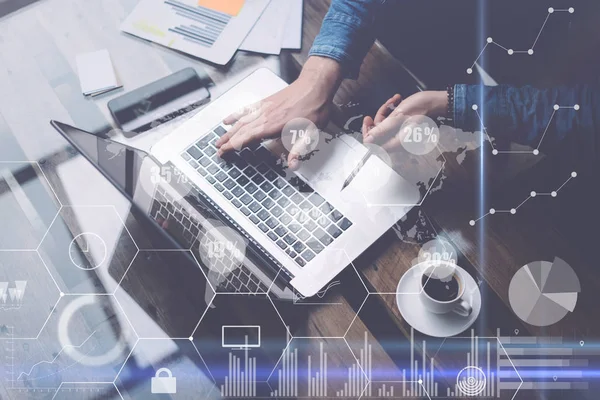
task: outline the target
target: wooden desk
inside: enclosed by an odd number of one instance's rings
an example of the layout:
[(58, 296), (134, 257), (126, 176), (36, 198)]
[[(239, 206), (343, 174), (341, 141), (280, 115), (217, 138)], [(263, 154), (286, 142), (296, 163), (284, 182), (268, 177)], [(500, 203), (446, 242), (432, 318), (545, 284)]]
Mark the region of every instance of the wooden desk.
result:
[[(218, 68), (120, 33), (117, 27), (134, 6), (137, 0), (108, 0), (84, 3), (74, 0), (44, 0), (0, 20), (0, 139), (0, 161), (37, 160), (50, 185), (37, 172), (37, 179), (11, 182), (1, 192), (14, 194), (3, 211), (11, 225), (11, 233), (0, 243), (22, 243), (24, 248), (34, 248), (52, 223), (58, 231), (51, 239), (53, 246), (61, 247), (87, 224), (102, 224), (102, 218), (88, 208), (61, 208), (63, 220), (52, 221), (61, 205), (50, 196), (51, 185), (63, 205), (110, 205), (122, 217), (138, 247), (147, 242), (143, 227), (128, 215), (128, 205), (92, 167), (66, 149), (66, 142), (47, 124), (53, 118), (94, 132), (110, 129), (110, 117), (105, 105), (116, 93), (93, 100), (82, 97), (75, 70), (75, 54), (108, 47), (120, 79), (129, 90), (189, 66), (203, 69), (216, 84), (211, 90), (215, 98), (253, 69), (265, 65), (292, 77), (305, 59), (330, 1), (306, 0), (303, 50), (284, 54), (279, 58), (239, 53), (228, 67)], [(258, 314), (273, 317), (263, 323), (274, 328), (280, 340), (287, 325), (293, 335), (309, 342), (308, 349), (317, 350), (321, 341), (330, 347), (331, 365), (346, 365), (358, 357), (366, 339), (373, 353), (372, 364), (385, 371), (385, 380), (399, 381), (407, 361), (404, 354), (389, 350), (390, 342), (409, 343), (411, 331), (398, 312), (394, 295), (378, 293), (393, 293), (401, 276), (410, 268), (424, 241), (441, 235), (451, 241), (460, 254), (459, 264), (480, 280), (485, 305), (480, 319), (473, 327), (480, 336), (509, 335), (519, 329), (519, 335), (571, 335), (575, 341), (596, 337), (599, 325), (589, 316), (594, 315), (592, 294), (600, 287), (596, 273), (570, 248), (549, 222), (532, 211), (517, 219), (489, 218), (483, 233), (467, 224), (477, 206), (470, 201), (447, 201), (452, 196), (470, 197), (449, 189), (433, 195), (423, 206), (412, 210), (408, 217), (423, 235), (416, 241), (391, 230), (339, 277), (341, 284), (327, 295), (327, 306), (296, 306), (278, 303), (277, 313), (270, 301), (247, 301), (240, 297), (223, 299), (242, 321)], [(102, 299), (95, 322), (112, 321), (103, 338), (92, 340), (102, 348), (123, 340), (125, 352), (114, 364), (124, 361), (138, 342), (135, 336), (152, 337), (167, 350), (152, 355), (153, 360), (186, 359), (203, 371), (189, 346), (182, 345), (206, 309), (204, 296), (196, 294), (200, 270), (173, 271), (141, 253), (129, 268), (136, 249), (126, 245), (115, 261), (120, 263), (121, 279), (102, 267), (94, 273), (69, 272), (64, 265), (47, 264), (59, 289), (55, 290), (41, 268), (30, 279), (43, 281), (50, 291), (35, 293), (31, 317), (43, 321), (48, 311), (51, 316), (37, 337), (35, 324), (25, 331), (32, 340), (17, 340), (6, 327), (0, 334), (4, 343), (42, 347), (24, 366), (54, 358), (63, 348), (57, 341), (60, 316), (72, 296), (60, 300), (58, 293), (66, 287), (76, 287), (78, 292), (100, 294), (116, 290), (114, 298)], [(576, 266), (585, 287), (575, 313), (545, 330), (523, 325), (511, 312), (507, 296), (509, 281), (516, 270), (532, 260), (551, 260), (558, 254)], [(345, 81), (334, 100), (341, 108), (338, 123), (360, 114), (371, 113), (377, 104), (346, 105), (370, 97), (375, 89), (401, 87), (397, 72), (401, 66), (377, 45), (367, 56), (359, 81)], [(125, 399), (137, 390), (129, 369), (145, 371), (150, 368), (141, 355), (133, 352), (119, 384)], [(13, 388), (14, 376), (0, 390), (1, 398), (26, 398), (33, 387), (54, 394), (57, 382)], [(70, 333), (73, 343), (84, 343), (92, 331), (87, 316), (78, 317)], [(99, 392), (85, 391), (89, 398), (119, 398), (111, 384), (96, 384)], [(7, 181), (32, 164), (3, 164)], [(116, 244), (127, 240), (128, 232), (120, 228), (113, 233)], [(420, 343), (414, 347), (432, 357), (436, 347), (431, 341), (426, 350)], [(456, 168), (463, 176), (476, 176), (465, 164)], [(95, 380), (112, 382), (108, 376), (97, 376)], [(19, 190), (30, 181), (34, 189)], [(203, 324), (209, 325), (215, 321), (208, 316)], [(274, 366), (278, 358), (270, 355), (270, 361)], [(416, 333), (416, 342), (425, 339)]]

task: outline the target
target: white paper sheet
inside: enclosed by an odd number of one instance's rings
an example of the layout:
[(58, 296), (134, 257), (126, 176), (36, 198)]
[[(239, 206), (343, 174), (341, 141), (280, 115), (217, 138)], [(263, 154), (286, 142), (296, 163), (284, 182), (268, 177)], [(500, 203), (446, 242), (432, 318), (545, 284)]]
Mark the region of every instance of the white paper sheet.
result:
[(156, 43), (220, 65), (224, 65), (229, 62), (245, 38), (256, 23), (271, 0), (246, 0), (241, 10), (237, 16), (232, 16), (198, 6), (198, 0), (141, 0), (121, 26), (121, 30)]
[(281, 50), (281, 46), (285, 28), (285, 24), (293, 2), (286, 0), (273, 0), (263, 13), (240, 47), (240, 50), (248, 51), (266, 54), (278, 55)]
[(303, 0), (286, 0), (290, 5), (290, 11), (286, 22), (282, 41), (281, 45), (282, 49), (301, 49), (302, 43), (302, 31), (303, 9)]

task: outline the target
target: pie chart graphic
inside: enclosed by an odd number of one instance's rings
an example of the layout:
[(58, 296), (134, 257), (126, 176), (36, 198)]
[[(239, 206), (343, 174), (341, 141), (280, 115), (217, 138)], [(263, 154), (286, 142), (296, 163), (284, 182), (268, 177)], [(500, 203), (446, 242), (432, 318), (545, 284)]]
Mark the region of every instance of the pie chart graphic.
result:
[(580, 282), (575, 272), (566, 262), (559, 258), (555, 258), (553, 262), (545, 261), (538, 261), (530, 263), (519, 269), (512, 279), (509, 288), (509, 301), (512, 309), (519, 318), (528, 324), (541, 327), (551, 325), (560, 321), (570, 312), (574, 312), (581, 287)]

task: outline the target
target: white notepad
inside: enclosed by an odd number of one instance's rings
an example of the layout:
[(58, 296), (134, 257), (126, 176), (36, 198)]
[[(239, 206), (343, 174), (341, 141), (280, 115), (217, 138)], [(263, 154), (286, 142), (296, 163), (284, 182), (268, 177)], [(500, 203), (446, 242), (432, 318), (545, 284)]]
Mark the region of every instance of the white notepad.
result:
[(84, 95), (89, 95), (100, 94), (116, 88), (121, 87), (117, 79), (108, 50), (104, 49), (98, 51), (80, 54), (76, 56), (76, 61), (81, 88)]

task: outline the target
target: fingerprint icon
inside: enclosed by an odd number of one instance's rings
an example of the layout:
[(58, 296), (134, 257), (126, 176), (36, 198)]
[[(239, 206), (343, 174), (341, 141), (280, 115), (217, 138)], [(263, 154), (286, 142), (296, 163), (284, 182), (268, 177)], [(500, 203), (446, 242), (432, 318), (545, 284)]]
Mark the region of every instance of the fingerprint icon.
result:
[(484, 372), (480, 368), (471, 366), (465, 368), (460, 371), (457, 377), (457, 387), (461, 394), (465, 396), (471, 397), (476, 396), (481, 393), (485, 389), (487, 380)]

